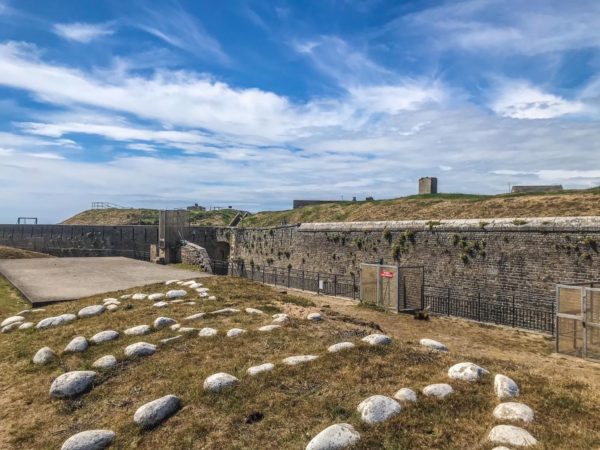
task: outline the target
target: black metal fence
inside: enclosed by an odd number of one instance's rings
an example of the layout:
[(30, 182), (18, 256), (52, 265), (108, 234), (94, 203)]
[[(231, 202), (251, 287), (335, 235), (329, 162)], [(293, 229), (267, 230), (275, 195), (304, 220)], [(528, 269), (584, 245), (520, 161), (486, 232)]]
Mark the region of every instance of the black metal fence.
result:
[[(543, 298), (532, 299), (530, 296), (487, 299), (482, 295), (472, 298), (466, 298), (462, 295), (452, 293), (450, 289), (426, 286), (421, 308), (428, 309), (430, 313), (464, 318), (484, 323), (490, 323), (554, 334), (555, 315), (553, 302)], [(255, 281), (281, 287), (298, 289), (322, 294), (356, 299), (360, 298), (360, 279), (356, 276), (317, 272), (287, 268), (246, 266), (240, 262), (212, 261), (213, 274), (222, 275), (229, 275), (242, 277)], [(535, 306), (522, 306), (530, 302)]]
[(219, 261), (211, 261), (213, 273), (220, 275), (230, 275), (242, 277), (255, 281), (276, 286), (298, 289), (328, 295), (344, 297), (355, 299), (359, 298), (359, 282), (356, 276), (308, 271), (288, 268), (264, 267), (258, 268), (254, 265), (246, 266), (242, 263)]
[(454, 297), (448, 289), (446, 294), (437, 293), (433, 294), (430, 292), (425, 294), (425, 303), (424, 307), (433, 313), (464, 318), (484, 323), (491, 323), (517, 328), (527, 329), (554, 334), (555, 314), (553, 302), (547, 307), (538, 306), (528, 307), (516, 302), (515, 296), (503, 300), (499, 299), (491, 300), (485, 299), (480, 295), (474, 298)]

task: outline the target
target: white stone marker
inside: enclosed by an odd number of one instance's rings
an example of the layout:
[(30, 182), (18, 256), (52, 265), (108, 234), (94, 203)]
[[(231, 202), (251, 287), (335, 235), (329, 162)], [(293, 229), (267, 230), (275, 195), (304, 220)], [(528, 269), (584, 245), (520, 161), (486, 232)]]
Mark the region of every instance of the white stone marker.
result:
[(169, 306), (169, 303), (164, 301), (159, 301), (155, 303), (154, 302), (153, 307), (160, 308), (164, 308)]
[(108, 448), (113, 442), (116, 436), (115, 432), (108, 430), (88, 430), (76, 434), (67, 439), (62, 445), (61, 450), (102, 450)]
[(383, 422), (400, 413), (401, 407), (399, 403), (393, 399), (382, 395), (374, 395), (364, 400), (358, 405), (357, 410), (361, 415), (361, 420), (368, 424), (374, 424)]
[(307, 315), (307, 320), (314, 321), (321, 321), (322, 319), (322, 318), (321, 314), (317, 312), (314, 312)]
[(270, 325), (266, 325), (258, 328), (258, 331), (265, 332), (270, 332), (281, 328), (281, 326), (280, 325), (272, 324)]
[(47, 364), (53, 361), (57, 358), (57, 354), (49, 347), (44, 347), (37, 351), (33, 358), (33, 364), (43, 365)]
[(233, 308), (227, 307), (229, 308), (225, 308), (214, 311), (213, 310), (210, 314), (216, 315), (219, 314), (228, 314), (239, 313), (240, 311), (239, 309)]
[(211, 337), (217, 335), (218, 331), (216, 329), (208, 327), (205, 327), (200, 330), (198, 335), (201, 337)]
[(200, 319), (206, 316), (206, 313), (201, 312), (199, 313), (198, 313), (185, 317), (184, 320), (188, 321), (192, 321)]
[(232, 375), (226, 373), (221, 372), (212, 375), (206, 378), (203, 385), (204, 390), (211, 392), (221, 392), (227, 389), (232, 388), (239, 383), (238, 379)]
[(177, 322), (176, 320), (171, 318), (165, 317), (159, 317), (154, 321), (153, 325), (155, 329), (160, 329), (176, 324)]
[(534, 412), (530, 407), (524, 404), (516, 402), (505, 402), (497, 405), (493, 412), (494, 417), (501, 420), (516, 421), (522, 421), (528, 423), (534, 421)]
[(188, 293), (184, 290), (180, 290), (182, 289), (178, 290), (170, 290), (166, 293), (166, 297), (169, 299), (175, 299), (185, 297), (187, 294)]
[(281, 361), (285, 364), (291, 366), (307, 363), (315, 360), (319, 358), (319, 356), (315, 355), (296, 355), (298, 356), (293, 356), (285, 358)]
[(357, 443), (360, 439), (360, 435), (350, 424), (344, 423), (340, 423), (329, 426), (314, 437), (307, 445), (306, 450), (342, 450)]
[(494, 381), (494, 389), (496, 394), (501, 400), (513, 398), (519, 396), (519, 388), (516, 382), (515, 382), (510, 378), (504, 375), (500, 374), (496, 374)]
[(433, 350), (444, 352), (448, 352), (448, 347), (440, 342), (430, 339), (425, 338), (420, 340), (420, 345), (427, 347)]
[(255, 376), (261, 373), (273, 370), (275, 366), (274, 364), (270, 363), (265, 363), (260, 365), (251, 367), (246, 370), (247, 374), (251, 376)]
[(109, 369), (115, 367), (118, 363), (116, 358), (112, 355), (106, 355), (96, 360), (92, 365), (94, 368), (105, 369)]
[(490, 372), (473, 363), (469, 362), (464, 362), (453, 365), (448, 371), (449, 378), (454, 379), (472, 382), (477, 381), (489, 373)]
[(14, 323), (23, 322), (25, 321), (25, 317), (24, 317), (20, 315), (16, 315), (18, 316), (13, 316), (6, 319), (0, 324), (0, 328), (3, 328)]
[(498, 425), (491, 430), (488, 436), (488, 440), (494, 443), (520, 447), (518, 446), (525, 447), (532, 446), (537, 444), (537, 440), (527, 431), (519, 427), (508, 425)]
[(165, 294), (161, 293), (153, 293), (148, 296), (148, 300), (155, 301), (159, 300), (165, 297)]
[(18, 329), (21, 330), (33, 328), (34, 324), (33, 322), (26, 322), (20, 325), (19, 325)]
[(416, 394), (412, 389), (408, 388), (402, 388), (394, 394), (394, 398), (400, 401), (407, 402), (416, 402), (417, 398)]
[(147, 294), (141, 293), (136, 293), (131, 296), (132, 301), (133, 300), (143, 300), (147, 298)]
[(24, 324), (22, 323), (24, 322), (14, 322), (2, 328), (1, 331), (3, 333), (8, 333), (17, 329)]
[(437, 383), (439, 384), (434, 384), (426, 386), (422, 391), (425, 396), (430, 397), (435, 397), (439, 399), (443, 399), (454, 392), (452, 387), (450, 385), (443, 383)]
[(231, 337), (230, 338), (239, 336), (247, 332), (246, 331), (246, 330), (238, 328), (233, 328), (229, 330), (228, 330), (226, 334), (227, 337)]
[(53, 397), (58, 398), (67, 398), (76, 396), (90, 390), (98, 373), (91, 371), (71, 371), (58, 376), (53, 382), (50, 388), (49, 394)]
[(43, 329), (69, 323), (76, 320), (77, 316), (73, 314), (63, 314), (58, 316), (53, 317), (49, 317), (41, 320), (36, 326), (37, 329)]
[(136, 336), (143, 335), (147, 334), (151, 332), (151, 328), (147, 325), (138, 325), (124, 330), (124, 334), (128, 335), (132, 335)]
[(362, 341), (367, 343), (372, 346), (385, 345), (387, 345), (391, 343), (391, 339), (389, 336), (381, 334), (371, 334), (361, 339)]
[(152, 355), (156, 352), (156, 346), (145, 342), (139, 342), (130, 345), (125, 348), (124, 352), (125, 356), (129, 358), (134, 357), (144, 357)]
[(65, 353), (80, 353), (86, 351), (89, 345), (87, 339), (82, 336), (77, 336), (71, 340), (64, 350)]
[(78, 313), (79, 318), (87, 318), (100, 315), (101, 314), (106, 311), (106, 309), (105, 305), (93, 305), (82, 308)]
[(145, 404), (138, 408), (134, 415), (134, 422), (143, 429), (149, 429), (155, 427), (176, 413), (181, 407), (181, 401), (176, 395), (168, 395)]
[(260, 310), (255, 308), (245, 308), (245, 312), (249, 314), (260, 315), (264, 314), (263, 311)]
[(117, 331), (111, 330), (105, 330), (107, 331), (102, 331), (94, 335), (90, 340), (91, 342), (95, 344), (99, 344), (110, 341), (115, 340), (119, 338), (119, 334)]
[(342, 342), (329, 346), (327, 350), (327, 351), (331, 353), (334, 353), (353, 348), (355, 348), (355, 344), (351, 342)]

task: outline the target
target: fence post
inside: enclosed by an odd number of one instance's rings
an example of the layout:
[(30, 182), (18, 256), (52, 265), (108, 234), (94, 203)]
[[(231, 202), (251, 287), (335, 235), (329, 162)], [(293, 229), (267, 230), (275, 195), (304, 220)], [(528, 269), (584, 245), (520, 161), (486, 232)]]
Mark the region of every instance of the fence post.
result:
[(353, 273), (352, 278), (352, 284), (353, 300), (357, 299), (356, 298), (356, 287), (355, 276)]
[(262, 278), (262, 282), (264, 285), (265, 281), (265, 267), (263, 263)]
[(513, 293), (512, 300), (512, 327), (515, 328), (515, 297)]
[(302, 290), (306, 289), (305, 288), (305, 271), (303, 268), (302, 273)]
[(450, 316), (450, 288), (448, 288), (447, 303), (447, 315)]
[(291, 272), (291, 268), (288, 268), (287, 286), (288, 290), (290, 287), (290, 280)]
[(478, 295), (478, 312), (477, 316), (478, 318), (478, 322), (481, 322), (481, 294), (479, 290)]
[(334, 275), (334, 291), (333, 295), (336, 296), (337, 296), (337, 275)]
[(317, 290), (317, 295), (321, 294), (320, 293), (320, 272), (317, 272), (317, 287), (316, 292)]
[(274, 276), (274, 285), (277, 286), (277, 272), (276, 268), (273, 268)]

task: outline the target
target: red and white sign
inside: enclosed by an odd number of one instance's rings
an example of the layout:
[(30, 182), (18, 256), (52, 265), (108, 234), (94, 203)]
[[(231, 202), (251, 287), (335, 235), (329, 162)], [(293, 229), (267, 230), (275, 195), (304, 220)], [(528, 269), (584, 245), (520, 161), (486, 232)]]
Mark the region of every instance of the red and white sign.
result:
[(383, 278), (393, 278), (394, 276), (394, 272), (390, 271), (383, 270), (380, 272), (380, 276)]

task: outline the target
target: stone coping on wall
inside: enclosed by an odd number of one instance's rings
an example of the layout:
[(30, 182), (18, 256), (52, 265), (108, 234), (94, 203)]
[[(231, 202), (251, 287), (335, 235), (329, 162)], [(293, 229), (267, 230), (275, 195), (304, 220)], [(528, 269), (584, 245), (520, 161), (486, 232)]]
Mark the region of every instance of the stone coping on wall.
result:
[(409, 229), (417, 231), (453, 231), (458, 230), (471, 231), (557, 231), (566, 229), (571, 230), (589, 230), (600, 231), (600, 216), (583, 216), (579, 217), (566, 217), (508, 218), (482, 219), (425, 220), (393, 221), (351, 222), (311, 223), (301, 223), (298, 228), (298, 232), (332, 232), (355, 231), (374, 231), (387, 229), (392, 230), (404, 230)]

